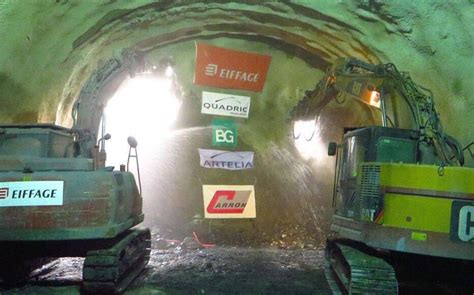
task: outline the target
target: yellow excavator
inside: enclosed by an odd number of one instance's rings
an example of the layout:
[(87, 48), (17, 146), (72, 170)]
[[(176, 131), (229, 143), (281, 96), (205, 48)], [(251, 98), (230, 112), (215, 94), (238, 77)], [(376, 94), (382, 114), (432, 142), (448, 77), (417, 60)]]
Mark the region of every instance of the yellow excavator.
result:
[[(329, 142), (328, 155), (336, 157), (333, 202), (334, 212), (331, 228), (336, 237), (328, 239), (326, 250), (327, 270), (326, 274), (331, 285), (346, 294), (399, 294), (398, 268), (393, 265), (394, 258), (409, 255), (427, 260), (446, 259), (474, 265), (474, 168), (464, 167), (464, 153), (472, 155), (473, 142), (463, 149), (455, 139), (444, 133), (430, 91), (414, 83), (408, 74), (401, 72), (392, 64), (373, 65), (351, 58), (340, 58), (329, 70), (313, 91), (307, 91), (305, 96), (293, 111), (293, 120), (304, 120), (316, 118), (330, 101), (350, 98), (363, 102), (380, 114), (380, 125), (345, 129), (341, 143)], [(472, 280), (473, 274), (471, 267), (471, 272), (466, 274), (466, 280)]]

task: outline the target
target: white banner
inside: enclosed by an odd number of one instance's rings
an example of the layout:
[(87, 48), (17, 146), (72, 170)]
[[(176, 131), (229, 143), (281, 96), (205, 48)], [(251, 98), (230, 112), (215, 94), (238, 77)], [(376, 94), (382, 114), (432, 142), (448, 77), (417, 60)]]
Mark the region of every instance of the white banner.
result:
[(201, 113), (206, 114), (218, 115), (225, 116), (231, 116), (235, 117), (248, 118), (249, 114), (251, 98), (246, 96), (241, 96), (229, 94), (217, 93), (202, 91), (202, 102)]
[(205, 218), (256, 218), (255, 192), (253, 185), (203, 185), (203, 195)]
[(38, 206), (58, 206), (63, 205), (63, 193), (64, 181), (25, 181), (23, 182), (0, 182), (0, 207)]
[(210, 168), (232, 170), (240, 170), (249, 169), (253, 168), (253, 164), (254, 152), (236, 152), (219, 150), (199, 149), (198, 148), (200, 157), (200, 165), (205, 168)]

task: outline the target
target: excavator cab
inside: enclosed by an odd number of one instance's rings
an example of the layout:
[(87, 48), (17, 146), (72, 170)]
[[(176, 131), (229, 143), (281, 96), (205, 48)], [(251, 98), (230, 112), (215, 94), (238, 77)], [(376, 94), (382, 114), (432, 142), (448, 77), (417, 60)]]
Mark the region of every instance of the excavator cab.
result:
[[(417, 163), (419, 158), (418, 149), (417, 149), (419, 134), (412, 130), (389, 128), (378, 126), (373, 126), (364, 128), (350, 129), (346, 130), (340, 152), (338, 156), (338, 165), (335, 179), (336, 189), (334, 190), (333, 201), (338, 214), (362, 220), (367, 212), (378, 212), (382, 206), (381, 201), (378, 196), (371, 199), (364, 200), (365, 204), (362, 207), (360, 203), (353, 202), (357, 199), (357, 183), (359, 171), (359, 165), (363, 163), (373, 162), (394, 163)], [(335, 155), (337, 151), (332, 148), (332, 152), (328, 150), (328, 155)], [(336, 145), (333, 142), (331, 146)]]

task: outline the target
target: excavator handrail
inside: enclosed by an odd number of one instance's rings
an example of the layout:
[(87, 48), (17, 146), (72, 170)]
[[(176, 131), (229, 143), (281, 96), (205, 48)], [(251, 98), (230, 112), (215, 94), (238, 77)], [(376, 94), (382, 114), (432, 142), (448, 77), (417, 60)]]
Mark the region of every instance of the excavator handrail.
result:
[(470, 158), (474, 158), (474, 153), (471, 149), (472, 146), (474, 146), (474, 141), (471, 142), (462, 149), (463, 151), (463, 152), (467, 150), (468, 151), (470, 156), (472, 157)]

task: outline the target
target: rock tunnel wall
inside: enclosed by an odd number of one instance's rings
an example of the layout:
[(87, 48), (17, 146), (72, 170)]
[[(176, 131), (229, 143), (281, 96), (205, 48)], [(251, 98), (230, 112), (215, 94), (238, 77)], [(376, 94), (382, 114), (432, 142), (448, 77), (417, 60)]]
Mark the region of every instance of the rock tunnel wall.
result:
[[(319, 157), (303, 158), (294, 147), (288, 113), (302, 97), (305, 90), (312, 89), (330, 63), (340, 56), (353, 56), (371, 63), (392, 62), (401, 70), (410, 72), (415, 81), (432, 90), (446, 130), (465, 144), (473, 140), (474, 107), (472, 75), (474, 63), (474, 4), (470, 1), (400, 1), (389, 3), (373, 0), (355, 0), (342, 2), (328, 1), (249, 1), (244, 4), (232, 1), (176, 1), (170, 2), (130, 1), (88, 2), (70, 1), (0, 1), (0, 123), (53, 122), (71, 126), (70, 109), (82, 86), (93, 71), (122, 48), (131, 48), (145, 51), (153, 62), (165, 57), (173, 57), (178, 80), (184, 91), (183, 103), (173, 136), (158, 147), (142, 147), (153, 155), (144, 166), (147, 176), (144, 180), (147, 221), (187, 231), (194, 229), (212, 233), (224, 241), (270, 241), (292, 232), (296, 240), (315, 239), (311, 243), (320, 242), (326, 231), (330, 213), (333, 166), (333, 160), (323, 156), (326, 142), (340, 139), (342, 127), (362, 125), (374, 121), (373, 115), (357, 104), (340, 105), (332, 103), (322, 117), (318, 135), (321, 140)], [(201, 169), (196, 149), (209, 147), (211, 117), (200, 115), (200, 91), (214, 89), (193, 85), (195, 40), (223, 47), (271, 55), (272, 61), (264, 90), (260, 94), (237, 90), (231, 93), (252, 96), (252, 111), (250, 119), (238, 121), (240, 137), (240, 150), (255, 150), (257, 163), (251, 172), (235, 173)], [(208, 183), (256, 184), (257, 219), (250, 221), (208, 221), (193, 217), (203, 214), (201, 185)]]

